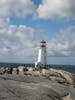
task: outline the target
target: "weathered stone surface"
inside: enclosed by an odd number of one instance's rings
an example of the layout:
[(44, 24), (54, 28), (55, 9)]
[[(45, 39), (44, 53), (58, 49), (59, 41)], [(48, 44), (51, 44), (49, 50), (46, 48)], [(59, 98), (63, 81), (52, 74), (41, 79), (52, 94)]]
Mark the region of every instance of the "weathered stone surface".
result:
[(27, 67), (27, 68), (23, 66), (19, 66), (18, 68), (3, 68), (5, 67), (0, 68), (0, 74), (12, 74), (17, 75), (15, 74), (24, 75), (28, 75), (39, 76), (43, 76), (53, 81), (55, 81), (62, 84), (67, 84), (72, 85), (73, 83), (73, 81), (71, 73), (61, 70), (51, 69), (52, 68), (48, 69), (42, 69), (44, 68), (40, 69), (40, 68), (35, 69), (37, 68)]
[(27, 72), (26, 73), (26, 74), (36, 76), (42, 76), (42, 73), (39, 71), (29, 71)]
[(71, 73), (61, 70), (51, 69), (46, 70), (48, 69), (42, 69), (42, 75), (44, 75), (52, 80), (54, 80), (61, 83), (73, 84), (73, 79)]
[(25, 69), (24, 66), (20, 66), (18, 67), (19, 75), (24, 75), (25, 70), (23, 69)]
[(4, 74), (6, 72), (5, 67), (1, 67), (0, 70), (0, 74)]
[(34, 69), (31, 67), (29, 67), (27, 68), (29, 72), (33, 71)]
[(70, 96), (72, 99), (70, 100), (75, 100), (75, 89), (72, 85), (70, 88)]
[[(0, 75), (0, 100), (69, 100), (70, 98), (68, 97), (69, 91), (69, 90), (68, 86), (62, 85), (55, 82), (51, 81), (47, 79), (42, 76), (41, 77), (35, 76), (37, 77), (33, 76), (29, 76), (25, 75), (26, 76), (12, 75)], [(65, 98), (67, 99), (64, 99)]]
[(17, 68), (13, 68), (12, 73), (13, 74), (15, 75), (18, 74), (18, 69)]

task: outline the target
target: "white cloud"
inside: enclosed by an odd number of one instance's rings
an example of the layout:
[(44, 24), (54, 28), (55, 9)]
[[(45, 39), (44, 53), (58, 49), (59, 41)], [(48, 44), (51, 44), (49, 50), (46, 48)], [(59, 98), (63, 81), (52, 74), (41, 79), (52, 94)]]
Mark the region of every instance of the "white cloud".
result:
[(5, 27), (9, 24), (10, 20), (9, 18), (0, 18), (0, 28)]
[(67, 19), (71, 18), (75, 18), (75, 0), (42, 0), (42, 2), (39, 6), (37, 10), (38, 17), (45, 19), (52, 19), (55, 18), (53, 19), (63, 18), (67, 18)]
[[(28, 56), (32, 56), (35, 52), (35, 48), (34, 48), (36, 45), (35, 40), (35, 36), (37, 32), (38, 31), (30, 27), (28, 27), (24, 25), (11, 25), (11, 19), (9, 18), (13, 17), (20, 18), (24, 18), (28, 15), (32, 14), (34, 12), (35, 8), (35, 6), (33, 2), (31, 1), (33, 0), (0, 0), (0, 60), (3, 61), (1, 60), (6, 61), (12, 61), (10, 62), (14, 61), (14, 59), (15, 57), (15, 61), (18, 61), (22, 59), (24, 60), (24, 57)], [(13, 59), (11, 59), (12, 57)]]
[(3, 55), (0, 57), (3, 57), (4, 55), (5, 59), (7, 55), (7, 60), (9, 56), (11, 59), (12, 56), (17, 58), (22, 58), (26, 56), (30, 56), (31, 55), (32, 56), (34, 54), (35, 50), (36, 43), (35, 36), (36, 32), (35, 29), (28, 27), (27, 27), (24, 25), (17, 26), (15, 25), (7, 25), (9, 26), (0, 29), (0, 55)]
[[(39, 30), (37, 30), (30, 27), (28, 27), (25, 25), (11, 25), (10, 17), (14, 17), (23, 18), (27, 16), (28, 15), (33, 13), (35, 9), (35, 7), (32, 1), (30, 0), (0, 0), (0, 60), (6, 61), (10, 61), (12, 62), (17, 61), (17, 62), (31, 61), (33, 60), (30, 56), (36, 57), (35, 56), (38, 52), (38, 50), (36, 48), (36, 42), (42, 38), (46, 39), (47, 40), (47, 35), (44, 36), (44, 34), (43, 35), (39, 33), (44, 33)], [(74, 18), (75, 16), (75, 1), (73, 0), (42, 0), (42, 4), (40, 4), (38, 9), (37, 10), (38, 16), (41, 18), (45, 19), (56, 18), (56, 17), (61, 18)], [(67, 28), (62, 30), (51, 40), (47, 41), (48, 45), (47, 43), (48, 54), (52, 55), (53, 56), (68, 56), (75, 55), (75, 53), (72, 51), (75, 51), (75, 26), (71, 26)], [(29, 56), (27, 60), (27, 58), (25, 59), (26, 56)], [(39, 35), (39, 36), (36, 34), (38, 31)], [(60, 60), (58, 61), (59, 63), (60, 61)], [(36, 38), (37, 35), (37, 40)], [(15, 57), (15, 61), (14, 59)], [(57, 62), (57, 60), (55, 61)], [(49, 37), (48, 38), (49, 40)]]
[[(29, 62), (33, 62), (38, 58), (35, 58), (38, 53), (38, 49), (36, 45), (37, 43), (36, 35), (37, 37), (38, 35), (36, 34), (36, 30), (30, 27), (28, 27), (24, 25), (18, 25), (20, 26), (14, 25), (9, 25), (9, 23), (6, 27), (2, 27), (0, 30), (0, 59), (4, 61), (14, 62), (18, 62), (18, 61), (22, 62), (26, 61)], [(52, 38), (52, 40), (48, 40), (47, 43), (48, 55), (53, 56), (60, 56), (58, 57), (64, 56), (62, 57), (69, 56), (73, 56), (75, 55), (74, 50), (75, 52), (75, 26), (71, 26), (65, 29), (59, 30), (61, 31), (57, 33), (55, 37)], [(62, 60), (55, 58), (55, 61), (49, 58), (48, 59), (49, 63), (54, 62), (59, 63), (64, 62), (62, 63), (69, 61), (69, 60), (64, 59)], [(44, 37), (47, 38), (47, 36)], [(38, 44), (39, 46), (39, 41)], [(39, 38), (38, 36), (37, 38)]]
[(32, 1), (30, 0), (0, 0), (0, 17), (12, 17), (10, 16), (14, 17), (12, 16), (16, 17), (23, 18), (30, 14), (32, 14), (34, 11), (35, 7)]
[(75, 50), (75, 26), (71, 26), (67, 28), (62, 30), (58, 33), (57, 34), (55, 37), (56, 38), (53, 38), (50, 42), (49, 40), (48, 47), (48, 51), (50, 54), (51, 55), (56, 56), (60, 56), (58, 57), (65, 56), (63, 57), (68, 56), (75, 56), (75, 52), (74, 54)]

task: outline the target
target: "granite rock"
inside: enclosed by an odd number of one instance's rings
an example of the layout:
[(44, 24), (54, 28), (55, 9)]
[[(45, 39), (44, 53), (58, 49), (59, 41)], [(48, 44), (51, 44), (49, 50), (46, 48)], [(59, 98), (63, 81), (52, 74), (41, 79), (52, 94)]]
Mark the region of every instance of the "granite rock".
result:
[(49, 78), (50, 79), (58, 82), (61, 83), (71, 84), (72, 86), (73, 82), (72, 74), (68, 72), (63, 70), (50, 69), (46, 70), (48, 69), (42, 69), (42, 75), (43, 75)]
[(36, 76), (31, 76), (23, 75), (25, 76), (13, 75), (0, 75), (0, 100), (70, 100), (69, 89), (69, 87), (58, 83), (56, 82), (51, 81), (47, 79), (42, 76), (40, 77), (38, 76), (34, 77)]

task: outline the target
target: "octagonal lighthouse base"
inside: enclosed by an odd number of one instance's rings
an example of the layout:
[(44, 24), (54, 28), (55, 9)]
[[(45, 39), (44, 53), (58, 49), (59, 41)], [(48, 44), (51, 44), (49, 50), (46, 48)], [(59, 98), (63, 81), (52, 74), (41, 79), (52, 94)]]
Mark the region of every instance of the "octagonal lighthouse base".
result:
[(38, 55), (37, 61), (35, 63), (35, 68), (40, 67), (46, 67), (46, 43), (43, 39), (40, 43), (40, 45)]

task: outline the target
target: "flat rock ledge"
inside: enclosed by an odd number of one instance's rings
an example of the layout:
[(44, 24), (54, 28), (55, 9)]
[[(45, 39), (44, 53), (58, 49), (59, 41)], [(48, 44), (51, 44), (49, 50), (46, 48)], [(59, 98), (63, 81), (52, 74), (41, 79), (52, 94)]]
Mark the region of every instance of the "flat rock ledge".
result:
[(17, 67), (19, 68), (0, 68), (0, 75), (1, 73), (0, 78), (0, 100), (71, 100), (70, 96), (70, 92), (69, 89), (72, 85), (73, 87), (73, 79), (71, 73), (61, 70), (51, 69), (52, 68), (47, 69), (41, 68), (43, 69), (36, 69), (31, 67), (30, 69), (30, 67), (26, 68), (22, 66)]
[(60, 84), (56, 82), (51, 81), (41, 76), (42, 77), (34, 76), (29, 75), (31, 76), (25, 75), (24, 76), (18, 75), (0, 75), (0, 100), (70, 100), (69, 87), (65, 85)]

